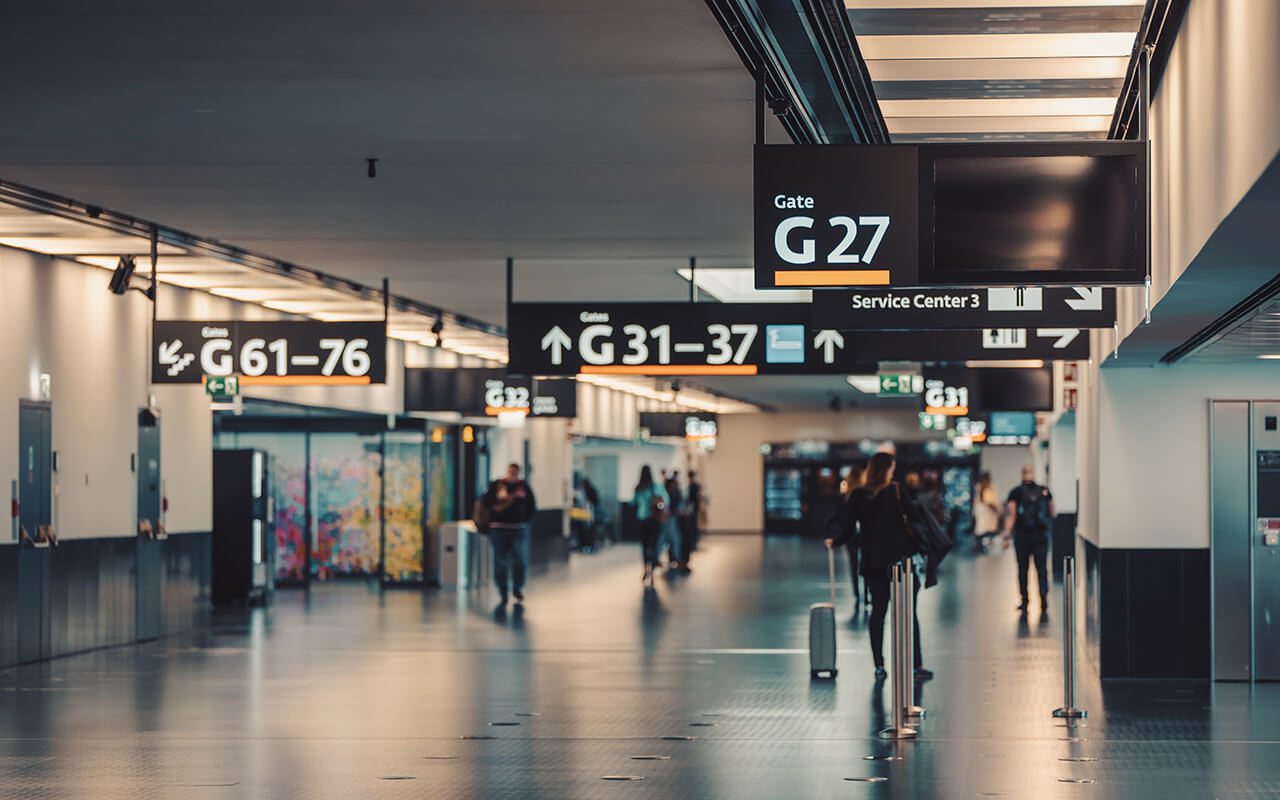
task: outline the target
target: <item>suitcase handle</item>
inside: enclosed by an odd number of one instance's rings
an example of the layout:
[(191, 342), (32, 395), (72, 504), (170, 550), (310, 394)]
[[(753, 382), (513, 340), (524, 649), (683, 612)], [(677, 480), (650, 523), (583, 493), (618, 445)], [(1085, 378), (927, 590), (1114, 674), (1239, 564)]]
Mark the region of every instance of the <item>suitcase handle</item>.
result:
[(836, 602), (835, 583), (834, 550), (834, 548), (826, 548), (828, 553), (831, 603), (834, 606)]

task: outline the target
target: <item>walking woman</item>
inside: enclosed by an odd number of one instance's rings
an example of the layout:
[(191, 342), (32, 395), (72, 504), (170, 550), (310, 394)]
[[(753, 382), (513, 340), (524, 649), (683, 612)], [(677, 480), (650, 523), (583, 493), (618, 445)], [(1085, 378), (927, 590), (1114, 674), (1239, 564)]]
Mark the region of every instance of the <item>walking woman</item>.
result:
[(997, 536), (1001, 527), (1001, 511), (996, 490), (990, 472), (982, 472), (973, 496), (973, 505), (974, 535), (978, 550), (985, 553), (988, 548), (988, 540)]
[(670, 516), (668, 495), (662, 485), (655, 483), (650, 466), (644, 465), (641, 470), (638, 484), (635, 489), (633, 499), (637, 520), (639, 524), (642, 543), (642, 554), (644, 561), (643, 581), (648, 586), (653, 586), (653, 570), (658, 564), (658, 540), (663, 525)]
[(859, 560), (859, 551), (861, 547), (861, 537), (857, 529), (858, 524), (850, 504), (854, 492), (863, 486), (865, 469), (860, 465), (851, 466), (848, 476), (842, 482), (841, 490), (843, 506), (839, 515), (841, 530), (847, 530), (849, 537), (846, 545), (855, 602), (855, 616), (859, 613), (863, 603), (864, 591), (860, 583)]
[[(868, 628), (876, 678), (886, 677), (883, 653), (884, 623), (890, 599), (891, 564), (906, 560), (908, 564), (915, 548), (906, 527), (908, 515), (918, 516), (913, 503), (907, 500), (901, 487), (893, 479), (895, 460), (891, 453), (878, 453), (870, 459), (863, 485), (852, 492), (849, 499), (849, 514), (852, 522), (856, 522), (861, 534), (860, 571), (871, 593), (871, 611)], [(850, 525), (835, 539), (826, 539), (827, 547), (843, 546), (850, 541), (855, 525)], [(914, 621), (914, 636), (915, 664), (922, 665), (918, 618)], [(914, 591), (918, 592), (920, 584), (912, 564)], [(916, 677), (928, 677), (930, 673), (918, 665)]]

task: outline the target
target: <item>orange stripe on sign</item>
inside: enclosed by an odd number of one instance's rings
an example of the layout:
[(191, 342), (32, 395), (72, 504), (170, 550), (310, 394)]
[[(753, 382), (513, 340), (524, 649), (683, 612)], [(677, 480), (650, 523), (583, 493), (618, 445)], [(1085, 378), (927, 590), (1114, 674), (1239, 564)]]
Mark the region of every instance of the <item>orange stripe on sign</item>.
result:
[(580, 374), (627, 375), (663, 376), (668, 375), (757, 375), (758, 369), (757, 365), (617, 365), (583, 365), (580, 369)]
[(522, 407), (500, 407), (486, 406), (485, 413), (488, 416), (498, 416), (499, 414), (511, 412), (517, 412), (528, 415), (530, 409)]
[(926, 407), (925, 412), (927, 414), (950, 416), (967, 416), (969, 413), (969, 407)]
[(774, 277), (776, 286), (806, 287), (811, 286), (847, 286), (890, 285), (890, 270), (777, 270)]
[(367, 376), (354, 376), (336, 375), (332, 376), (292, 375), (281, 376), (275, 375), (264, 375), (260, 376), (240, 376), (239, 381), (242, 386), (256, 385), (261, 386), (292, 386), (315, 385), (371, 385), (371, 378)]

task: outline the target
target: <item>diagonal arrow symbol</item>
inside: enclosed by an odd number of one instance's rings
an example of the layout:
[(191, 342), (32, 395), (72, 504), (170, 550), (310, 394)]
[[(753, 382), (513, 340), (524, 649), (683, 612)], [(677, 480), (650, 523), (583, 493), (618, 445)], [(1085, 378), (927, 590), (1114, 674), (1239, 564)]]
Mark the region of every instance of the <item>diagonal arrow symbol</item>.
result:
[(181, 353), (183, 343), (181, 339), (177, 339), (170, 342), (161, 342), (158, 347), (159, 355), (159, 363), (164, 364), (177, 364)]
[(557, 325), (550, 330), (541, 340), (541, 347), (542, 351), (551, 350), (551, 363), (558, 366), (563, 363), (563, 350), (572, 345), (572, 340), (565, 331)]
[(1079, 297), (1066, 299), (1066, 303), (1073, 311), (1102, 311), (1103, 287), (1072, 287)]
[(845, 341), (843, 335), (836, 330), (828, 329), (823, 329), (816, 334), (814, 344), (815, 349), (822, 349), (824, 362), (828, 364), (834, 363), (835, 348), (844, 349), (845, 345)]
[(1038, 337), (1057, 337), (1053, 345), (1053, 349), (1064, 349), (1080, 335), (1080, 328), (1040, 328), (1035, 331)]

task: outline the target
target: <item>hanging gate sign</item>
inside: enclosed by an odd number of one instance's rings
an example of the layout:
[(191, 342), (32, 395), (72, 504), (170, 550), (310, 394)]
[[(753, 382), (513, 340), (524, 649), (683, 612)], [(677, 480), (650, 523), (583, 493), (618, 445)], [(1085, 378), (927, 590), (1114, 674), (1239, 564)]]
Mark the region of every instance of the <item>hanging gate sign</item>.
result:
[(239, 385), (360, 385), (385, 383), (386, 366), (386, 339), (384, 322), (329, 323), (316, 321), (207, 321), (159, 320), (153, 326), (152, 383), (202, 383), (205, 378), (239, 377)]

